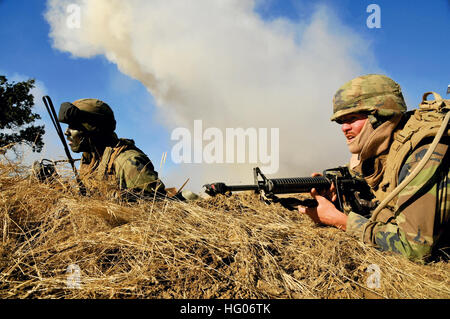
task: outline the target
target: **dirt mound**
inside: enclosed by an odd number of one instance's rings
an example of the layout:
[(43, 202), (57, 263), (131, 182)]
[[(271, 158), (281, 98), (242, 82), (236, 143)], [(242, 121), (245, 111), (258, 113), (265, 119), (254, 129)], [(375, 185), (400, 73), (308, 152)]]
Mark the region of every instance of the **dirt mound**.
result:
[(13, 164), (0, 164), (0, 298), (450, 298), (450, 266), (443, 261), (425, 265), (411, 262), (399, 256), (379, 252), (358, 242), (337, 229), (316, 226), (307, 218), (276, 204), (266, 205), (254, 195), (245, 193), (228, 197), (216, 197), (187, 204), (170, 200), (123, 202), (111, 191), (93, 192), (89, 198), (78, 195), (75, 187), (68, 187), (69, 180), (60, 179), (50, 185), (39, 183), (28, 174), (28, 168)]

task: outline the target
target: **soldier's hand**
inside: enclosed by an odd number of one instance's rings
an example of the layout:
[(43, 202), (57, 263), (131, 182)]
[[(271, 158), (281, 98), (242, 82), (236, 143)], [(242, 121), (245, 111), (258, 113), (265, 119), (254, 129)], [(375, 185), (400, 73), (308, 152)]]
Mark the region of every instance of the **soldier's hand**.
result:
[(311, 195), (318, 203), (317, 207), (307, 207), (299, 206), (298, 210), (301, 214), (305, 214), (309, 216), (314, 222), (318, 224), (322, 224), (330, 226), (334, 226), (341, 229), (345, 230), (346, 228), (347, 216), (336, 208), (328, 199), (320, 195), (314, 187), (311, 191)]
[[(337, 194), (335, 185), (332, 183), (330, 188), (328, 190), (324, 189), (325, 190), (320, 190), (319, 193), (320, 195), (325, 197), (329, 200), (333, 202), (335, 202), (337, 198)], [(315, 172), (311, 175), (312, 177), (323, 176), (323, 174)]]

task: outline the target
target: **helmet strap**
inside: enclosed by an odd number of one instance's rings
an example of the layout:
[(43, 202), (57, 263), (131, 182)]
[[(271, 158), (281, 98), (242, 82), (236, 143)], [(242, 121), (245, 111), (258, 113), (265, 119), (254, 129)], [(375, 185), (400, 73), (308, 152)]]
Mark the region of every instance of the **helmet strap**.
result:
[(375, 114), (370, 114), (369, 113), (368, 118), (374, 129), (378, 128), (381, 125), (387, 121), (392, 118), (392, 115), (384, 116), (374, 113)]
[(371, 124), (373, 128), (374, 129), (375, 129), (382, 124), (382, 121), (379, 121), (375, 115), (371, 114), (369, 114), (368, 117), (368, 119)]

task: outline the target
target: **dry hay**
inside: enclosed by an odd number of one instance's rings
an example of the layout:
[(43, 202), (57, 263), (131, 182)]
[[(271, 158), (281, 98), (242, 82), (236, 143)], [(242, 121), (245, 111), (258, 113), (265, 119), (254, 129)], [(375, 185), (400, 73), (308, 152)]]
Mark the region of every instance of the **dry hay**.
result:
[[(57, 181), (51, 185), (36, 182), (24, 167), (14, 164), (0, 164), (0, 298), (448, 298), (450, 294), (450, 267), (445, 261), (424, 265), (411, 262), (399, 256), (379, 252), (358, 242), (337, 229), (316, 226), (307, 218), (294, 211), (288, 211), (277, 204), (265, 205), (255, 195), (243, 193), (229, 197), (216, 197), (187, 204), (168, 200), (126, 203), (116, 199), (108, 192), (98, 192), (89, 197), (82, 197), (64, 181)], [(377, 264), (381, 271), (380, 288), (368, 288), (367, 281), (371, 273), (367, 271), (371, 264)], [(80, 271), (80, 281), (67, 281), (74, 276), (67, 272), (70, 265), (76, 265)]]

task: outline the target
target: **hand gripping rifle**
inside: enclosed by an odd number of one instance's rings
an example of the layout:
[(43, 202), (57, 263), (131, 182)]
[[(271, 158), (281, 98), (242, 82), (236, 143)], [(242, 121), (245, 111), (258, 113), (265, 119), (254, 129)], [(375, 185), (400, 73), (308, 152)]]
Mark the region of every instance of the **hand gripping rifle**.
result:
[(268, 179), (257, 166), (253, 170), (255, 183), (252, 185), (227, 185), (224, 183), (214, 183), (204, 185), (206, 193), (213, 197), (219, 194), (230, 194), (235, 191), (253, 191), (260, 194), (262, 199), (268, 203), (273, 202), (278, 202), (288, 209), (293, 210), (299, 205), (311, 207), (317, 206), (317, 201), (313, 199), (301, 200), (294, 198), (277, 198), (277, 194), (309, 193), (313, 187), (319, 191), (329, 189), (334, 182), (337, 198), (334, 204), (339, 211), (344, 211), (345, 205), (349, 205), (352, 211), (356, 212), (364, 216), (370, 216), (371, 210), (375, 208), (376, 203), (371, 200), (375, 198), (366, 182), (362, 179), (356, 178), (351, 175), (347, 167), (341, 167), (328, 169), (323, 172), (323, 176), (309, 177), (277, 178)]
[[(48, 96), (44, 96), (42, 99), (49, 114), (53, 124), (62, 143), (69, 163), (71, 164), (79, 189), (80, 194), (84, 196), (86, 195), (86, 189), (81, 180), (78, 174), (77, 170), (75, 166), (75, 161), (71, 155), (68, 147), (62, 130), (58, 120), (51, 98)], [(44, 164), (47, 165), (49, 164)]]

